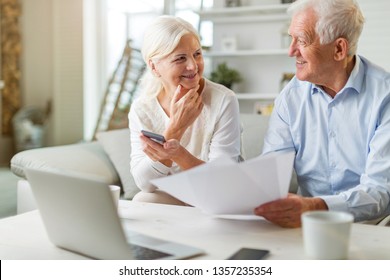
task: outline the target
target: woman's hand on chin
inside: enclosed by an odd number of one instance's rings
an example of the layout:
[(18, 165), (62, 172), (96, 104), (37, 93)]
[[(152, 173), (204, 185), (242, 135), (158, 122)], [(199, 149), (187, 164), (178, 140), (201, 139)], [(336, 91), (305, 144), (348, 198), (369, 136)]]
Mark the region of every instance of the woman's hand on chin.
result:
[(198, 93), (199, 85), (189, 90), (182, 96), (182, 87), (180, 84), (177, 89), (171, 102), (170, 109), (170, 122), (168, 127), (164, 134), (167, 139), (176, 139), (180, 140), (185, 131), (196, 119), (199, 115), (203, 108), (202, 97)]

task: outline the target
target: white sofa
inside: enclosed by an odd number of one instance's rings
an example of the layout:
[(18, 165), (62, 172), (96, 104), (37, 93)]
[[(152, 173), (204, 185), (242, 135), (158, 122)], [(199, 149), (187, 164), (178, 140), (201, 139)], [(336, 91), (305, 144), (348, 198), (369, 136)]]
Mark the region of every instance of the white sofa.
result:
[[(67, 170), (100, 177), (107, 183), (121, 185), (123, 191), (122, 198), (127, 199), (131, 199), (138, 191), (131, 176), (129, 164), (130, 160), (130, 137), (128, 128), (118, 130), (100, 133), (97, 141), (85, 143), (78, 143), (69, 145), (41, 148), (23, 151), (15, 155), (11, 160), (11, 168), (12, 172), (21, 178), (18, 184), (17, 210), (19, 214), (36, 208), (29, 184), (24, 173), (24, 167), (40, 168), (46, 170)], [(243, 131), (242, 137), (243, 143), (243, 156), (247, 159), (254, 157), (260, 154), (262, 149), (264, 135), (268, 125), (268, 117), (254, 114), (240, 114)], [(293, 176), (291, 187), (294, 191), (297, 185), (295, 180), (295, 176)]]

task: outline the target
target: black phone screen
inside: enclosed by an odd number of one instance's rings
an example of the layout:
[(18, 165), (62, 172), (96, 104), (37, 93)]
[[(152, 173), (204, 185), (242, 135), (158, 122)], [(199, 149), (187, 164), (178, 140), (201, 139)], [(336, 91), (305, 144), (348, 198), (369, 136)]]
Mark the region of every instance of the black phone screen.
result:
[(227, 259), (230, 260), (259, 260), (264, 258), (268, 255), (270, 251), (268, 250), (261, 249), (245, 248), (241, 248), (231, 256)]
[(156, 141), (157, 142), (162, 144), (163, 143), (166, 141), (164, 137), (164, 136), (149, 131), (143, 130), (141, 130), (141, 133), (145, 136), (151, 139)]

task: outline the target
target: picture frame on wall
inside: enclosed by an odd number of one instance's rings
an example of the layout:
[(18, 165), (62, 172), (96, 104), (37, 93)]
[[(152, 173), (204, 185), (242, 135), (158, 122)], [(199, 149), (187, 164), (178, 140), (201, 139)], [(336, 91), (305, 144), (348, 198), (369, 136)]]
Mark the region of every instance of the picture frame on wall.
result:
[(237, 49), (237, 41), (235, 36), (226, 36), (221, 39), (221, 50), (225, 52), (229, 52), (236, 51)]
[(225, 7), (237, 7), (241, 6), (241, 0), (225, 0)]

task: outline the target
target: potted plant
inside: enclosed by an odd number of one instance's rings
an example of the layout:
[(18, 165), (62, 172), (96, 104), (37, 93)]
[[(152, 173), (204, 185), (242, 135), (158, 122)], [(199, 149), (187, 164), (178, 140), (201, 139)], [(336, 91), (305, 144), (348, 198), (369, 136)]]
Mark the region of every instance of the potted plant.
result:
[(233, 83), (237, 83), (242, 81), (242, 78), (240, 73), (236, 70), (228, 67), (225, 61), (224, 63), (219, 64), (215, 70), (211, 72), (210, 80), (215, 82), (218, 83), (222, 84), (227, 87), (230, 88), (232, 87)]

